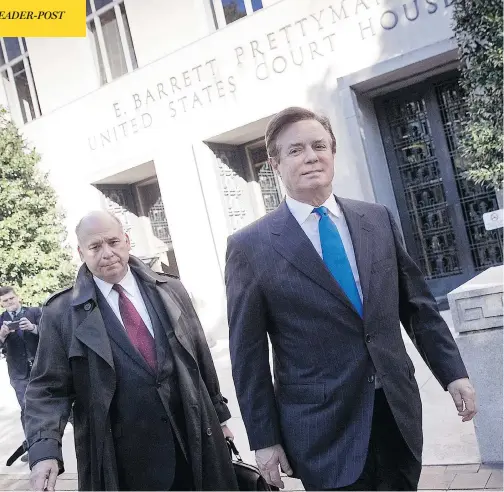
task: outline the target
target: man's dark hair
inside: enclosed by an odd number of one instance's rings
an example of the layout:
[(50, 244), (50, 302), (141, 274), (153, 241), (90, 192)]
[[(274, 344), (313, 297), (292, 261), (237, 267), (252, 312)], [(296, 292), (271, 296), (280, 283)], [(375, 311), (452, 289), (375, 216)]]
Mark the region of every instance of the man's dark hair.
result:
[(329, 119), (322, 115), (317, 114), (310, 110), (299, 107), (289, 107), (276, 114), (269, 122), (266, 129), (265, 139), (268, 156), (271, 158), (277, 158), (280, 150), (277, 145), (277, 138), (281, 131), (289, 125), (300, 121), (309, 120), (314, 120), (320, 123), (330, 135), (332, 140), (331, 147), (332, 153), (335, 154), (336, 150), (336, 141)]
[(16, 294), (15, 290), (13, 287), (9, 286), (3, 286), (5, 287), (0, 287), (0, 297), (1, 297), (8, 294), (12, 292), (12, 293)]

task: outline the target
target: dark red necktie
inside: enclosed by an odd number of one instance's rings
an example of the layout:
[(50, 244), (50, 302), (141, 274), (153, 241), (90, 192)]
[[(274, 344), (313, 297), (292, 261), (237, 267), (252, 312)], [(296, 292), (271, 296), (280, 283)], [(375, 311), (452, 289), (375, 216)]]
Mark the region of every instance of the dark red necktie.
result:
[(154, 339), (134, 305), (125, 293), (123, 287), (118, 284), (114, 284), (113, 288), (119, 295), (119, 309), (125, 329), (133, 345), (142, 355), (153, 371), (157, 372), (157, 359)]

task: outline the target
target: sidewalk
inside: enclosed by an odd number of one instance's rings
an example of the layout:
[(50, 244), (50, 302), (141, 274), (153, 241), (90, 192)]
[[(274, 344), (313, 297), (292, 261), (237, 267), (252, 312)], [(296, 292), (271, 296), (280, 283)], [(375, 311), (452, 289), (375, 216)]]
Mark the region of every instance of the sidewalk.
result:
[[(503, 490), (503, 476), (502, 469), (499, 469), (477, 465), (453, 465), (451, 466), (424, 466), (419, 485), (419, 490), (426, 491), (448, 491), (452, 492), (461, 491), (467, 492), (485, 490)], [(27, 475), (0, 475), (0, 491), (29, 491), (29, 483)], [(65, 473), (58, 478), (56, 489), (60, 491), (77, 491), (77, 473)], [(300, 491), (304, 490), (299, 480), (283, 477), (286, 491)]]
[[(462, 423), (458, 417), (449, 394), (443, 391), (421, 359), (409, 338), (405, 338), (406, 346), (416, 368), (416, 377), (420, 388), (423, 405), (424, 450), (423, 455), (424, 466), (419, 486), (420, 490), (481, 490), (485, 489), (502, 490), (502, 470), (479, 465), (479, 454), (472, 422)], [(28, 466), (18, 461), (11, 467), (4, 466), (7, 457), (14, 451), (21, 441), (21, 427), (19, 421), (19, 411), (13, 390), (9, 383), (4, 359), (0, 364), (0, 393), (2, 397), (2, 404), (0, 408), (0, 426), (2, 433), (0, 448), (0, 490), (29, 490)], [(212, 351), (221, 386), (222, 393), (228, 398), (231, 412), (233, 416), (228, 425), (235, 434), (235, 441), (244, 460), (254, 464), (254, 455), (249, 449), (245, 430), (236, 399), (231, 373), (231, 367), (227, 340), (218, 340)], [(63, 445), (66, 473), (58, 478), (57, 490), (77, 490), (77, 482), (75, 454), (73, 444), (73, 429), (69, 425), (64, 437)], [(299, 480), (285, 479), (286, 490), (303, 490)], [(449, 313), (444, 313), (450, 325)]]

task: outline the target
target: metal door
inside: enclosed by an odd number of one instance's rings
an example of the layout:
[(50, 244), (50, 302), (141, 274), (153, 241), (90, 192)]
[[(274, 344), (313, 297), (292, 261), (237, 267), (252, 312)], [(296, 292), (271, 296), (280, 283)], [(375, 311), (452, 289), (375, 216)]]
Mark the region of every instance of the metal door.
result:
[(462, 123), (466, 114), (465, 105), (456, 74), (451, 74), (447, 77), (438, 78), (383, 96), (375, 101), (376, 108), (407, 249), (422, 270), (435, 296), (441, 299), (450, 291), (471, 278), (480, 271), (502, 262), (502, 230), (486, 231), (483, 224), (482, 213), (498, 208), (495, 192), (491, 188), (476, 185), (464, 177), (465, 168), (458, 140)]

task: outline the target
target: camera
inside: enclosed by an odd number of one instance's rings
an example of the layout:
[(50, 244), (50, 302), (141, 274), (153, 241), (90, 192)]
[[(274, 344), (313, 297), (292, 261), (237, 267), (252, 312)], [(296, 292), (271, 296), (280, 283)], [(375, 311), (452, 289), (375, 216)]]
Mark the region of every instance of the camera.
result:
[(20, 321), (13, 321), (8, 324), (9, 331), (13, 332), (20, 328)]

